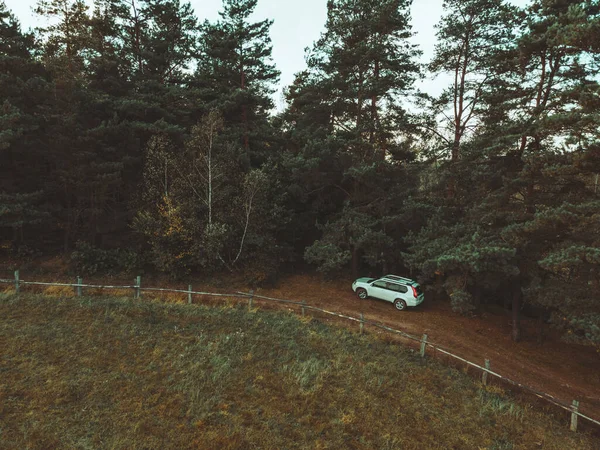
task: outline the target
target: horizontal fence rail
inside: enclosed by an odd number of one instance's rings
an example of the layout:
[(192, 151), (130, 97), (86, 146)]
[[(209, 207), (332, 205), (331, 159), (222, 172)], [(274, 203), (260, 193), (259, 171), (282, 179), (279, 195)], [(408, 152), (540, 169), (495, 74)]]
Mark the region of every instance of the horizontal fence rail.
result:
[(301, 306), (304, 304), (301, 302), (295, 301), (275, 298), (263, 296), (252, 293), (250, 294), (251, 293), (236, 292), (236, 294), (247, 297), (251, 296), (254, 298), (267, 300), (276, 302), (280, 303), (298, 305), (296, 306)]
[(257, 299), (301, 307), (303, 316), (306, 309), (360, 323), (362, 333), (364, 325), (369, 325), (400, 336), (409, 340), (421, 343), (421, 356), (425, 356), (425, 349), (430, 348), (482, 371), (483, 375), (482, 381), (485, 386), (487, 379), (487, 374), (493, 376), (551, 403), (560, 408), (571, 413), (570, 429), (575, 432), (577, 428), (577, 417), (580, 417), (596, 425), (600, 425), (599, 421), (579, 412), (579, 402), (576, 400), (570, 405), (546, 393), (539, 391), (534, 388), (503, 376), (489, 368), (489, 360), (486, 360), (485, 367), (463, 358), (436, 344), (427, 341), (427, 334), (420, 338), (390, 327), (379, 322), (364, 319), (363, 315), (359, 318), (323, 309), (315, 306), (309, 305), (304, 301), (297, 301), (270, 297), (254, 294), (253, 290), (248, 293), (238, 291), (231, 294), (217, 293), (198, 291), (193, 291), (191, 284), (188, 289), (178, 289), (147, 287), (141, 287), (141, 277), (137, 277), (134, 285), (110, 285), (84, 284), (79, 276), (76, 283), (38, 282), (20, 280), (19, 271), (15, 271), (15, 279), (0, 279), (0, 283), (14, 284), (16, 293), (20, 292), (20, 285), (70, 287), (77, 288), (77, 295), (82, 296), (81, 288), (106, 289), (131, 289), (135, 290), (134, 298), (139, 299), (141, 291), (152, 292), (163, 292), (187, 294), (191, 304), (193, 295), (200, 295), (216, 297), (239, 298), (249, 299), (249, 304), (251, 308), (253, 299)]

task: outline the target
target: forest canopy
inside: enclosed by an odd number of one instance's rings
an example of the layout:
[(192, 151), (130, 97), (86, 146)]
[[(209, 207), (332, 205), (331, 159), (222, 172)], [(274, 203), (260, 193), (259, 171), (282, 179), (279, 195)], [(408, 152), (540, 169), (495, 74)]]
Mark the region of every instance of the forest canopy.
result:
[[(176, 0), (95, 0), (91, 8), (84, 0), (41, 0), (36, 9), (46, 26), (26, 32), (4, 2), (0, 2), (0, 251), (20, 256), (65, 253), (87, 271), (124, 270), (144, 264), (179, 279), (195, 272), (246, 271), (256, 283), (277, 275), (281, 269), (307, 263), (326, 274), (405, 272), (449, 300), (456, 311), (464, 313), (480, 308), (482, 302), (510, 303), (514, 312), (513, 338), (519, 339), (517, 315), (523, 304), (548, 313), (551, 321), (587, 342), (600, 342), (600, 197), (600, 6), (596, 0), (533, 0), (523, 9), (502, 0), (444, 0), (434, 57), (423, 65), (419, 48), (413, 44), (409, 0), (328, 0), (325, 31), (306, 53), (306, 67), (285, 90), (286, 108), (276, 111), (272, 100), (279, 78), (269, 33), (273, 20), (252, 21), (258, 0), (223, 0), (219, 21), (200, 21), (189, 3)], [(442, 74), (451, 82), (437, 97), (418, 91), (417, 80)], [(111, 262), (88, 264), (91, 257)]]

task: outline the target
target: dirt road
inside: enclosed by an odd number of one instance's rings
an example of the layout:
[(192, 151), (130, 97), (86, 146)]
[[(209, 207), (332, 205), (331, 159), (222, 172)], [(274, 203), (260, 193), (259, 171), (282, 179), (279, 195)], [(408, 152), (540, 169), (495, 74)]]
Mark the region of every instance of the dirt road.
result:
[[(359, 300), (350, 289), (351, 281), (323, 281), (314, 276), (298, 275), (281, 280), (278, 288), (260, 289), (256, 293), (285, 299), (304, 300), (309, 304), (358, 317), (362, 311), (367, 320), (379, 321), (389, 326), (417, 336), (427, 333), (430, 341), (449, 349), (456, 354), (474, 362), (482, 364), (486, 358), (491, 360), (492, 369), (500, 374), (544, 392), (570, 404), (574, 398), (581, 402), (580, 410), (596, 419), (600, 419), (600, 355), (594, 348), (562, 342), (556, 332), (547, 329), (543, 344), (537, 344), (535, 330), (537, 325), (533, 319), (523, 319), (523, 341), (517, 344), (510, 339), (510, 317), (502, 314), (484, 314), (478, 317), (464, 317), (452, 312), (449, 304), (442, 302), (426, 301), (418, 307), (399, 312), (389, 303), (372, 299)], [(357, 328), (355, 324), (348, 323), (350, 327)]]

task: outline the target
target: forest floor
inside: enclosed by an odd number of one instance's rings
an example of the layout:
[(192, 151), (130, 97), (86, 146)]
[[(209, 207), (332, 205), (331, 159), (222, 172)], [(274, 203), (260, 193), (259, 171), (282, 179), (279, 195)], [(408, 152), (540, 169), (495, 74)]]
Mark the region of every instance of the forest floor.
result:
[[(548, 394), (568, 404), (574, 399), (580, 401), (580, 411), (600, 421), (600, 354), (597, 348), (565, 342), (557, 331), (544, 324), (544, 338), (541, 344), (537, 342), (538, 320), (522, 317), (522, 341), (517, 343), (510, 339), (511, 324), (509, 313), (499, 309), (478, 314), (468, 317), (454, 313), (447, 302), (427, 298), (422, 305), (398, 313), (390, 303), (373, 299), (361, 300), (350, 290), (352, 279), (325, 280), (321, 275), (300, 273), (283, 276), (274, 286), (257, 288), (255, 294), (298, 301), (306, 300), (307, 304), (356, 317), (363, 313), (366, 320), (376, 321), (418, 337), (426, 332), (429, 341), (468, 360), (482, 365), (485, 359), (491, 360), (491, 369), (503, 376)], [(213, 292), (232, 293), (236, 291), (248, 292), (249, 287), (241, 281), (225, 277), (209, 279), (191, 279), (194, 291), (203, 290)], [(161, 277), (144, 276), (144, 286), (187, 289), (187, 282), (177, 283)], [(24, 272), (21, 278), (38, 281), (63, 281), (68, 280), (58, 263), (51, 266), (56, 273), (28, 277)], [(358, 323), (310, 312), (320, 320), (358, 330)], [(257, 299), (254, 303), (262, 308), (291, 310), (296, 308)], [(121, 277), (112, 277), (110, 284), (132, 284), (132, 280)], [(366, 332), (393, 339), (388, 333), (366, 326)], [(185, 295), (171, 294), (166, 296), (167, 301), (183, 302)], [(205, 303), (219, 304), (222, 300), (205, 297), (194, 301)], [(468, 369), (474, 377), (481, 376), (476, 369)], [(559, 409), (548, 403), (539, 402), (554, 410)], [(9, 271), (0, 271), (0, 278), (6, 277)], [(106, 278), (97, 277), (96, 282), (106, 282)], [(446, 360), (447, 356), (435, 355)], [(406, 341), (409, 346), (416, 344)]]

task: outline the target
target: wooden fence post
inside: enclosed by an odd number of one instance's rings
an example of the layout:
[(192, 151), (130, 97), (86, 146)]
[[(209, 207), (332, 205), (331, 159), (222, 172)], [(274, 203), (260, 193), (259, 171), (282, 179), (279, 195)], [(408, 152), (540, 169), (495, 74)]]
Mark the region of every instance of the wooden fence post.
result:
[(141, 276), (137, 276), (136, 280), (135, 281), (135, 293), (134, 298), (139, 300), (140, 296), (141, 280)]
[(420, 354), (421, 358), (425, 356), (427, 341), (428, 336), (427, 334), (423, 334), (421, 341)]
[(579, 409), (579, 401), (575, 400), (573, 400), (572, 405), (572, 410), (570, 428), (571, 431), (576, 432), (577, 430), (577, 426), (578, 418), (577, 413)]
[(360, 323), (360, 334), (363, 334), (364, 330), (364, 313), (361, 312)]
[(15, 270), (14, 274), (15, 278), (15, 293), (18, 294), (20, 293), (20, 285), (19, 270)]
[[(488, 371), (483, 371), (482, 376), (482, 384), (485, 386), (487, 386)], [(490, 370), (491, 365), (489, 359), (485, 359), (485, 363), (484, 365), (486, 369)]]
[(253, 299), (254, 291), (252, 290), (249, 291), (250, 296), (249, 301), (249, 310), (251, 310), (253, 305)]
[(303, 318), (305, 315), (305, 309), (306, 301), (304, 300), (302, 300), (302, 306), (301, 308)]
[(81, 284), (83, 284), (83, 282), (82, 278), (78, 276), (77, 279), (77, 296), (80, 297), (82, 296), (82, 289)]
[(188, 304), (192, 304), (192, 284), (188, 285)]

